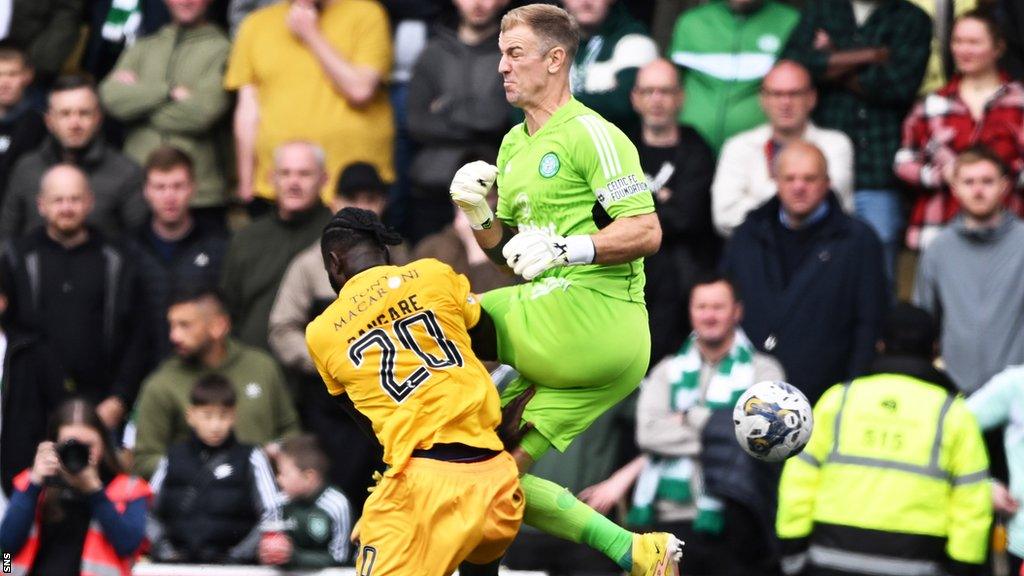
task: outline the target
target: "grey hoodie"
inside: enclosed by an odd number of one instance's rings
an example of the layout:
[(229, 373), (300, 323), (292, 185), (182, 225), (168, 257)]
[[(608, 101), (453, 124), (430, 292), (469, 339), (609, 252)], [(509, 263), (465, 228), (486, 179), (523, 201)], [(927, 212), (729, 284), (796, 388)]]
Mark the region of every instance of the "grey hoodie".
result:
[(453, 173), (464, 163), (474, 159), (495, 160), (501, 139), (511, 125), (510, 107), (506, 101), (501, 78), (497, 71), (500, 54), (497, 48), (497, 34), (474, 45), (464, 44), (454, 31), (443, 27), (436, 27), (434, 36), (428, 43), (414, 69), (408, 96), (408, 123), (410, 135), (423, 146), (414, 159), (409, 177), (421, 192), (446, 194)]
[(967, 229), (963, 216), (959, 216), (944, 228), (923, 253), (919, 264), (914, 290), (914, 302), (937, 317), (941, 323), (942, 356), (947, 370), (962, 392), (968, 395), (979, 388), (991, 377), (1009, 365), (1024, 363), (1024, 237), (1024, 223), (1005, 212), (1002, 221), (996, 228), (980, 230)]

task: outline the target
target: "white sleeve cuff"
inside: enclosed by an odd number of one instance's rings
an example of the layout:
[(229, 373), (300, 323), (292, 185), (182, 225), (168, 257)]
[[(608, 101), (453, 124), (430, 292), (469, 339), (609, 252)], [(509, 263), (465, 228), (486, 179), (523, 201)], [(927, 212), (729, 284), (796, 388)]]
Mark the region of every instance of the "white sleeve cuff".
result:
[(593, 263), (595, 256), (595, 248), (592, 240), (589, 235), (574, 235), (565, 238), (567, 249), (567, 262), (569, 265), (582, 264), (589, 264)]

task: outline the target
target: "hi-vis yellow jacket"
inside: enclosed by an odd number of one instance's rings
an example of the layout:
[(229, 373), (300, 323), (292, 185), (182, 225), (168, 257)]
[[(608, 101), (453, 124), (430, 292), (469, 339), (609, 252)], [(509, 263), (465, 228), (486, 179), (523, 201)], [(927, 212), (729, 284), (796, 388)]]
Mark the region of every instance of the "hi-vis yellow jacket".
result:
[(927, 576), (984, 562), (992, 513), (987, 454), (978, 425), (948, 378), (920, 359), (883, 357), (877, 366), (882, 372), (829, 388), (814, 408), (814, 431), (806, 450), (786, 463), (780, 483), (777, 531), (784, 549), (783, 569), (788, 574), (823, 571), (902, 576)]

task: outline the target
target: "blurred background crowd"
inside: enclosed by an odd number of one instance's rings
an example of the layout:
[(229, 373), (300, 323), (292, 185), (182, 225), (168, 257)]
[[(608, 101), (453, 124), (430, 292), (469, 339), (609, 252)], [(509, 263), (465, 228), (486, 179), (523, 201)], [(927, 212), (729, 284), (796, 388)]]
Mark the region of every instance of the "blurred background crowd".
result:
[[(668, 526), (689, 541), (683, 574), (940, 574), (939, 570), (1017, 574), (1024, 554), (1024, 518), (1014, 516), (1024, 489), (1024, 189), (1024, 3), (1011, 0), (563, 0), (583, 32), (571, 75), (573, 96), (625, 131), (639, 151), (664, 234), (660, 251), (645, 261), (652, 351), (649, 376), (635, 396), (605, 415), (564, 453), (545, 456), (534, 472), (566, 486), (602, 512), (635, 526)], [(499, 18), (519, 0), (2, 0), (0, 10), (0, 474), (4, 513), (0, 544), (21, 574), (126, 574), (140, 554), (159, 562), (262, 564), (311, 568), (352, 563), (348, 539), (382, 455), (327, 394), (305, 346), (304, 327), (335, 297), (322, 266), (318, 240), (332, 212), (351, 205), (376, 211), (407, 240), (390, 253), (394, 263), (432, 256), (468, 276), (477, 293), (517, 281), (491, 264), (447, 194), (453, 173), (467, 161), (495, 160), (502, 136), (523, 119), (505, 100), (497, 46)], [(717, 424), (737, 390), (768, 379), (786, 379), (819, 405), (821, 423), (808, 453), (785, 469), (719, 458)], [(505, 564), (559, 574), (615, 574), (617, 568), (592, 551), (524, 528)], [(858, 393), (865, 375), (902, 374)], [(932, 389), (899, 388), (903, 376)]]

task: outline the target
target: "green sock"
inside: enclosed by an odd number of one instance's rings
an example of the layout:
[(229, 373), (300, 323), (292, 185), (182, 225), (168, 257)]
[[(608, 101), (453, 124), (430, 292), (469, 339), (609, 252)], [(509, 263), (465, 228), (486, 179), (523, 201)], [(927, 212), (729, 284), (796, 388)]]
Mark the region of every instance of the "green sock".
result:
[(579, 500), (566, 489), (552, 482), (526, 473), (519, 479), (526, 499), (526, 508), (523, 521), (527, 524), (553, 536), (577, 543), (583, 543), (603, 553), (625, 570), (632, 570), (632, 533), (617, 525)]

